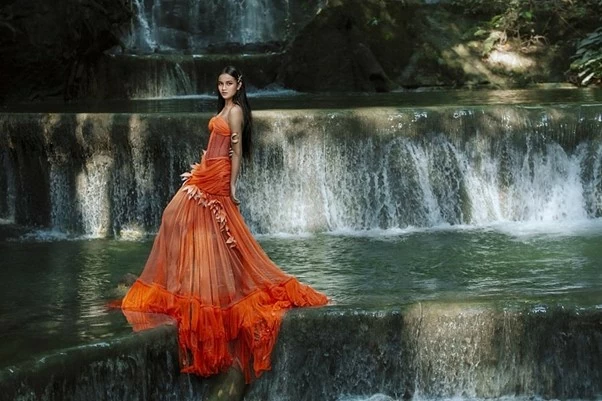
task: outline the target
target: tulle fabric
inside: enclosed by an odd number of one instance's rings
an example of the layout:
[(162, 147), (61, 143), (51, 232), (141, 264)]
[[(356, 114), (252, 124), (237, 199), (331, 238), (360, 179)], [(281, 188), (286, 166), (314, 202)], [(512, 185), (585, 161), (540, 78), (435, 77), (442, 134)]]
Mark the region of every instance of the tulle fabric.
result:
[(190, 172), (182, 175), (185, 181), (164, 211), (160, 228), (143, 271), (121, 302), (121, 307), (135, 330), (147, 329), (162, 321), (146, 313), (167, 314), (177, 323), (182, 372), (208, 376), (223, 371), (234, 364), (241, 368), (248, 382), (270, 368), (270, 356), (277, 337), (284, 312), (293, 307), (325, 305), (328, 301), (325, 296), (280, 270), (268, 257), (249, 231), (238, 208), (229, 197), (230, 161), (228, 155), (230, 131), (226, 122), (216, 116), (209, 123), (211, 134), (207, 151), (199, 164), (195, 164)]

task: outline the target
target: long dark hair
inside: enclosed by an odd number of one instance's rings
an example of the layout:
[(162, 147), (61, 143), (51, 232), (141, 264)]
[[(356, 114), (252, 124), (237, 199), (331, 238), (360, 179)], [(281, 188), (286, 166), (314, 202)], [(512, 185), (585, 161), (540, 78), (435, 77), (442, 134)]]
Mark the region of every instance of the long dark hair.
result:
[[(233, 98), (233, 102), (241, 107), (243, 112), (242, 148), (243, 158), (250, 159), (252, 148), (252, 139), (253, 125), (252, 112), (247, 98), (245, 81), (241, 72), (232, 66), (226, 66), (220, 74), (227, 74), (236, 79), (237, 83), (241, 83), (242, 85)], [(217, 114), (225, 107), (225, 101), (220, 92), (218, 91)]]

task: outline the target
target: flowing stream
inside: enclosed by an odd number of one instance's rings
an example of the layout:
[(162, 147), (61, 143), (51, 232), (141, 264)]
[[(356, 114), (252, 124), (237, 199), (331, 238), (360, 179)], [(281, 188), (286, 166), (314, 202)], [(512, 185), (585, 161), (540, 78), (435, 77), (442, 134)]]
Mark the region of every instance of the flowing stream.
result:
[[(288, 272), (329, 295), (332, 302), (328, 307), (293, 311), (286, 316), (274, 355), (273, 369), (249, 388), (246, 400), (350, 400), (533, 399), (600, 399), (602, 392), (602, 108), (596, 104), (414, 107), (377, 107), (257, 110), (255, 114), (256, 151), (252, 162), (244, 165), (239, 189), (244, 217), (270, 256)], [(206, 382), (178, 376), (173, 325), (134, 336), (120, 312), (106, 310), (106, 302), (120, 295), (122, 276), (141, 271), (166, 204), (180, 185), (179, 174), (198, 158), (207, 138), (206, 125), (211, 113), (5, 113), (0, 116), (0, 252), (2, 256), (0, 304), (0, 394), (14, 394), (14, 399), (195, 399), (206, 391)]]

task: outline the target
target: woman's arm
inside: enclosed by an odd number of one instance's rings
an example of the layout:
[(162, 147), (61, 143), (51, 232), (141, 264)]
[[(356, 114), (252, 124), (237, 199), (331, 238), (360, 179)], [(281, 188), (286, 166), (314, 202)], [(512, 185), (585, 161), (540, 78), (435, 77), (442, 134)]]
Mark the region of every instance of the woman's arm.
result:
[(231, 164), (231, 172), (230, 183), (231, 197), (235, 204), (240, 204), (240, 201), (236, 197), (236, 184), (240, 169), (242, 157), (242, 144), (241, 140), (243, 124), (243, 113), (241, 107), (235, 104), (229, 112), (228, 121), (231, 133), (231, 145), (232, 149)]

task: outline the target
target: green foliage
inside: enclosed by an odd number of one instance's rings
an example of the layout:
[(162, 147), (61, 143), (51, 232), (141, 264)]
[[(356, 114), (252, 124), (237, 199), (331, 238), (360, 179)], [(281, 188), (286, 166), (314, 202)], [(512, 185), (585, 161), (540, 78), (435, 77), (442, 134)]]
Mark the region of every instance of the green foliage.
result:
[[(579, 85), (588, 85), (594, 83), (602, 83), (602, 17), (600, 11), (602, 7), (602, 0), (451, 0), (452, 6), (463, 9), (465, 13), (483, 21), (475, 31), (474, 38), (482, 42), (483, 55), (487, 55), (499, 44), (511, 40), (518, 41), (524, 50), (544, 42), (577, 42), (577, 49), (570, 67), (569, 79)], [(594, 27), (599, 28), (591, 32)]]
[(591, 26), (591, 22), (598, 20), (599, 10), (602, 5), (602, 0), (452, 0), (452, 6), (464, 10), (465, 14), (481, 18), (483, 21), (481, 29), (491, 31), (502, 31), (508, 39), (516, 39), (526, 42), (533, 42), (533, 38), (557, 40), (580, 35), (580, 25)]
[(577, 77), (577, 84), (585, 86), (594, 83), (602, 83), (602, 26), (588, 35), (578, 43), (576, 52), (573, 57), (573, 61), (571, 65), (571, 71), (575, 73)]
[(525, 32), (533, 33), (535, 28), (534, 15), (531, 2), (520, 0), (512, 0), (507, 3), (507, 7), (503, 13), (494, 16), (489, 23), (489, 27), (503, 32), (510, 37), (515, 37), (519, 38), (525, 34)]

